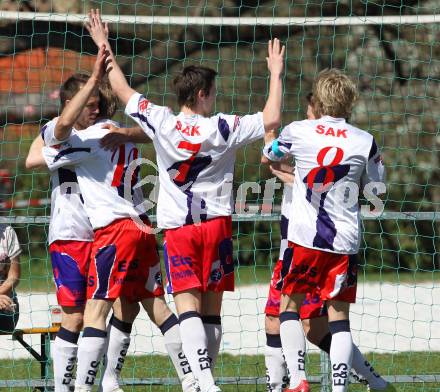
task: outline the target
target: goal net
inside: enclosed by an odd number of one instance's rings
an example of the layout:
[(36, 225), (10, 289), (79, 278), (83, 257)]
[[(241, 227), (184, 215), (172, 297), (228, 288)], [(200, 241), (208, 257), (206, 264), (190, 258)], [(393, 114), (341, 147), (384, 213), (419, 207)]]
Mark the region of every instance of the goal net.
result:
[[(337, 67), (348, 73), (359, 87), (360, 96), (350, 122), (372, 133), (381, 148), (387, 170), (387, 188), (384, 213), (378, 217), (364, 216), (358, 282), (357, 302), (351, 309), (351, 324), (354, 340), (377, 370), (394, 381), (401, 382), (404, 391), (439, 390), (440, 338), (439, 236), (440, 224), (439, 118), (440, 40), (438, 5), (436, 1), (338, 2), (209, 1), (177, 0), (172, 2), (20, 1), (11, 1), (0, 4), (0, 223), (12, 225), (18, 234), (22, 249), (20, 283), (17, 290), (21, 314), (17, 328), (46, 327), (52, 324), (49, 308), (56, 303), (47, 241), (50, 189), (48, 172), (44, 170), (26, 171), (24, 164), (30, 144), (43, 124), (59, 114), (59, 86), (74, 72), (91, 71), (96, 50), (83, 25), (88, 7), (100, 7), (104, 21), (110, 21), (110, 42), (123, 71), (133, 88), (147, 95), (152, 102), (178, 109), (170, 87), (173, 77), (184, 66), (201, 63), (218, 71), (216, 111), (242, 115), (262, 110), (268, 90), (266, 59), (267, 40), (278, 36), (286, 46), (283, 105), (283, 125), (305, 118), (306, 97), (318, 72), (324, 68)], [(223, 337), (216, 373), (233, 390), (264, 390), (264, 309), (272, 267), (278, 256), (280, 240), (279, 219), (280, 189), (268, 200), (265, 190), (274, 184), (273, 174), (260, 163), (262, 145), (258, 141), (239, 152), (235, 168), (234, 193), (241, 209), (234, 216), (234, 259), (236, 263), (236, 292), (227, 295), (222, 311)], [(177, 390), (174, 371), (166, 356), (160, 333), (149, 321), (145, 313), (141, 313), (133, 330), (133, 338), (123, 375), (126, 380), (143, 379), (146, 384), (163, 383), (166, 390)], [(15, 382), (40, 378), (40, 366), (18, 342), (6, 335), (0, 337), (0, 387), (25, 385)], [(317, 348), (310, 345), (308, 349), (309, 374), (321, 380), (323, 365)], [(142, 156), (155, 161), (153, 147), (142, 146)], [(27, 340), (38, 351), (41, 345), (40, 336), (28, 336)], [(128, 124), (121, 108), (116, 119)]]

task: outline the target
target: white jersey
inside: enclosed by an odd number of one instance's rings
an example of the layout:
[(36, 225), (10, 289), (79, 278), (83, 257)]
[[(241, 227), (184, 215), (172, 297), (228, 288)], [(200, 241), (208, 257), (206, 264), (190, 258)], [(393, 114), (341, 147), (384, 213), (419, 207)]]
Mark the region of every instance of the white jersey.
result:
[(358, 251), (360, 240), (360, 214), (358, 202), (359, 194), (362, 195), (364, 185), (371, 182), (384, 182), (384, 167), (376, 144), (372, 135), (349, 124), (343, 119), (325, 116), (320, 119), (294, 122), (285, 127), (278, 138), (264, 148), (264, 155), (271, 160), (281, 160), (286, 153), (295, 157), (295, 178), (293, 186), (292, 206), (289, 216), (288, 240), (308, 248), (343, 254), (354, 254)]
[[(49, 244), (57, 240), (93, 241), (93, 230), (83, 205), (82, 195), (78, 192), (78, 181), (74, 166), (66, 166), (50, 172), (51, 184), (52, 189), (51, 196), (51, 215), (50, 219), (48, 240)], [(54, 132), (57, 119), (53, 119), (41, 128), (41, 135), (46, 146), (55, 146), (52, 148), (57, 148), (62, 142), (55, 138)], [(72, 129), (72, 134), (76, 135), (76, 130)]]
[(232, 214), (232, 181), (237, 148), (264, 137), (264, 127), (262, 113), (240, 117), (233, 115), (218, 114), (209, 118), (198, 115), (173, 114), (168, 108), (154, 105), (143, 96), (136, 93), (130, 99), (125, 110), (126, 114), (136, 121), (153, 141), (156, 152), (160, 184), (157, 212), (159, 228), (174, 228), (221, 216), (228, 216)]
[(128, 164), (138, 158), (138, 151), (135, 145), (130, 143), (123, 144), (115, 151), (104, 150), (100, 146), (100, 140), (109, 131), (101, 128), (102, 124), (98, 123), (86, 129), (71, 135), (68, 140), (61, 144), (60, 148), (44, 147), (43, 153), (47, 164), (50, 170), (57, 170), (61, 167), (74, 165), (77, 173), (79, 186), (84, 200), (84, 207), (94, 230), (108, 225), (117, 219), (126, 218), (138, 218), (140, 214), (133, 206), (142, 200), (141, 188), (133, 189), (137, 183), (139, 169)]
[(22, 251), (19, 243), (17, 235), (12, 227), (5, 224), (0, 224), (0, 285), (7, 279), (7, 277), (11, 263), (11, 259), (20, 255)]
[(291, 207), (292, 197), (292, 184), (288, 184), (284, 183), (283, 185), (284, 187), (281, 206), (281, 219), (280, 226), (281, 238), (280, 245), (279, 260), (283, 260), (284, 253), (288, 246), (288, 238), (289, 216)]

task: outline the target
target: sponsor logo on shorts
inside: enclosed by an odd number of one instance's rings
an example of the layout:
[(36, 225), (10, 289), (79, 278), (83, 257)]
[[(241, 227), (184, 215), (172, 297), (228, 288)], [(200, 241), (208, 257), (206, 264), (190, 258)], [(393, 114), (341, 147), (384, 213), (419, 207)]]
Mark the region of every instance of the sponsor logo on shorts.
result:
[(188, 256), (184, 257), (179, 255), (175, 255), (170, 257), (169, 258), (173, 267), (187, 266), (192, 267), (193, 263), (192, 258)]
[(194, 272), (188, 269), (185, 270), (177, 272), (172, 272), (171, 275), (172, 279), (174, 280), (188, 278), (193, 276), (194, 274)]

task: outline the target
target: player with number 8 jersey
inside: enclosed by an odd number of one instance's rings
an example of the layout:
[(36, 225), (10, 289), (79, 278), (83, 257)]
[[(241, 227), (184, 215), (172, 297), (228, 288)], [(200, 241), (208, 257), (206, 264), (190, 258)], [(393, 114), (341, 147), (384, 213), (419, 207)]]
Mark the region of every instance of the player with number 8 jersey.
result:
[(293, 122), (285, 127), (278, 138), (267, 144), (262, 152), (268, 161), (281, 161), (286, 155), (295, 158), (295, 178), (292, 191), (292, 202), (289, 215), (288, 244), (292, 254), (287, 275), (283, 282), (280, 312), (280, 331), (283, 350), (293, 381), (288, 392), (309, 392), (305, 375), (304, 358), (297, 354), (305, 352), (305, 343), (301, 326), (299, 312), (306, 294), (313, 292), (319, 286), (321, 299), (327, 303), (329, 327), (332, 336), (330, 354), (332, 365), (333, 391), (346, 391), (353, 352), (353, 346), (349, 323), (349, 304), (356, 301), (357, 266), (356, 257), (361, 239), (359, 197), (380, 199), (376, 196), (383, 191), (384, 169), (377, 145), (372, 135), (346, 122), (357, 96), (357, 89), (353, 82), (338, 69), (322, 71), (315, 79), (311, 104), (315, 119)]

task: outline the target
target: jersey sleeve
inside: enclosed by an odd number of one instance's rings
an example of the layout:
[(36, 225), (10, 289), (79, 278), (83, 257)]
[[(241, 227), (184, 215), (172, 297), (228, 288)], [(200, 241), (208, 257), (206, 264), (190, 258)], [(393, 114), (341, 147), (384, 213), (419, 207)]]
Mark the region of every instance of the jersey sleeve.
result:
[(71, 135), (67, 141), (59, 145), (50, 147), (43, 147), (43, 156), (50, 171), (52, 171), (65, 166), (70, 166), (78, 164), (85, 160), (89, 159), (95, 155), (100, 149), (100, 138), (92, 138), (83, 140), (77, 135)]
[(57, 121), (58, 118), (56, 118), (50, 121), (42, 127), (40, 132), (46, 146), (52, 146), (57, 145), (63, 142), (57, 139), (54, 134), (55, 128)]
[(362, 187), (371, 182), (385, 182), (385, 169), (382, 158), (374, 138), (373, 138), (366, 166), (362, 176)]
[(152, 140), (157, 136), (157, 132), (161, 129), (163, 123), (172, 114), (169, 108), (155, 105), (149, 101), (142, 95), (138, 93), (134, 93), (130, 98), (125, 109), (125, 113), (135, 121)]
[(266, 144), (263, 150), (263, 155), (271, 161), (280, 161), (287, 155), (293, 155), (292, 153), (293, 139), (290, 134), (291, 133), (289, 128), (285, 127), (282, 131), (278, 138), (274, 140), (270, 143)]
[(18, 256), (22, 251), (19, 242), (17, 235), (14, 229), (10, 226), (8, 226), (6, 230), (7, 246), (8, 257), (11, 258)]
[(251, 143), (264, 137), (264, 129), (263, 116), (261, 112), (255, 114), (242, 116), (220, 114), (218, 117), (218, 127), (221, 134), (230, 146), (240, 147)]

